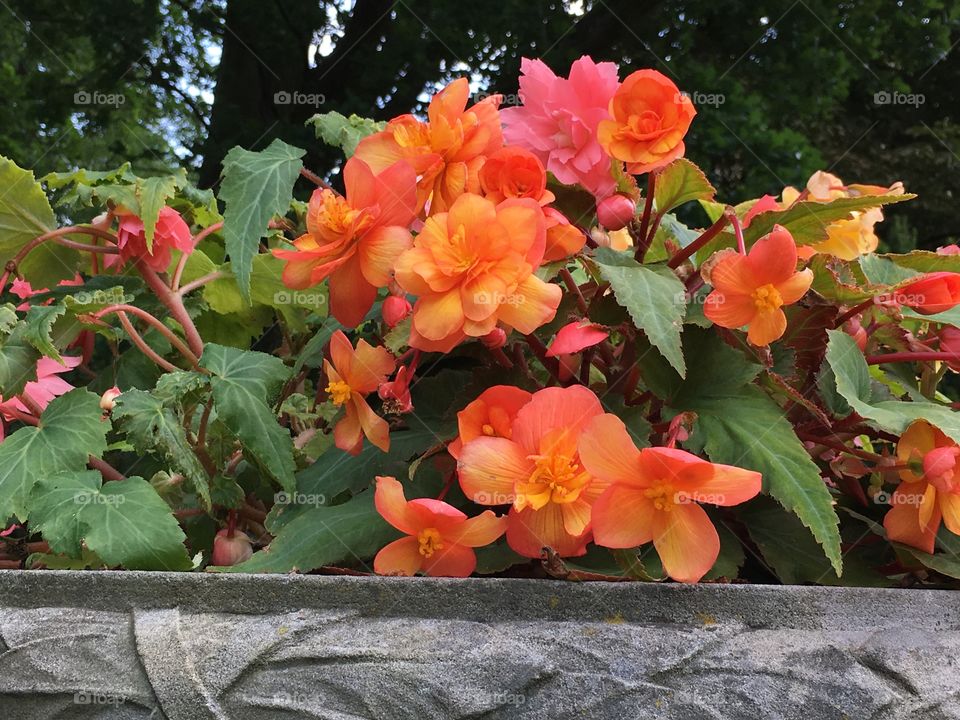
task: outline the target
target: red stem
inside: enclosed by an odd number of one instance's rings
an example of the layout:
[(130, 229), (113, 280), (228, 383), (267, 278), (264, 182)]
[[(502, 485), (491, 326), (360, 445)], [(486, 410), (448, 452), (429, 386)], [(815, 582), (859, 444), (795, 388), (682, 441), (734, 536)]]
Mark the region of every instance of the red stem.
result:
[(672, 269), (676, 268), (716, 237), (725, 228), (729, 221), (728, 217), (724, 214), (709, 228), (705, 231), (695, 240), (676, 254), (675, 256), (668, 261), (667, 265)]
[(875, 302), (875, 298), (871, 298), (866, 300), (839, 316), (835, 321), (834, 328), (839, 328), (848, 320), (873, 306)]
[(106, 247), (75, 242), (63, 237), (70, 234), (84, 234), (104, 238), (116, 244), (116, 237), (111, 233), (95, 227), (83, 226), (67, 226), (49, 232), (39, 236), (30, 241), (20, 249), (13, 259), (8, 262), (4, 272), (0, 279), (0, 294), (4, 290), (11, 274), (17, 272), (17, 267), (31, 251), (46, 241), (51, 240), (70, 248), (105, 254), (115, 254), (119, 252), (116, 247)]
[(186, 309), (181, 296), (170, 289), (155, 271), (141, 258), (137, 258), (135, 263), (138, 270), (152, 290), (156, 293), (157, 297), (170, 311), (172, 316), (183, 328), (185, 337), (190, 349), (195, 356), (200, 357), (203, 352), (204, 343)]
[(114, 313), (121, 314), (130, 313), (144, 320), (160, 333), (192, 364), (195, 369), (199, 369), (199, 360), (179, 338), (165, 325), (157, 318), (151, 314), (135, 306), (123, 304), (116, 304), (108, 307), (95, 313), (93, 317), (99, 319), (108, 314)]
[(647, 237), (655, 190), (656, 182), (656, 172), (649, 172), (647, 180), (647, 191), (644, 208), (641, 218), (637, 240), (637, 248), (635, 254), (635, 261), (642, 262), (648, 248)]
[(930, 351), (926, 352), (900, 352), (866, 356), (867, 364), (874, 365), (887, 363), (904, 362), (911, 362), (938, 361), (947, 362), (960, 360), (960, 356), (955, 353), (947, 352), (939, 352)]
[(741, 255), (746, 255), (745, 242), (741, 225), (735, 211), (731, 208), (726, 208), (725, 213), (733, 227), (735, 235), (737, 241), (738, 251)]

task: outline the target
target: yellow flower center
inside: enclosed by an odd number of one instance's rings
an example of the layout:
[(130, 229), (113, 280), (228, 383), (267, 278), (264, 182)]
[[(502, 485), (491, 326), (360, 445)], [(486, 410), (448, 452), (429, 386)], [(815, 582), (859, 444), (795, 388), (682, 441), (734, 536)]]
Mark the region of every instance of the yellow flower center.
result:
[(783, 304), (782, 296), (775, 286), (771, 284), (766, 284), (756, 289), (751, 296), (758, 311), (763, 312), (770, 312), (779, 309)]
[(351, 398), (352, 391), (349, 385), (345, 382), (341, 380), (331, 382), (325, 389), (334, 405), (341, 406), (347, 402)]
[(668, 512), (673, 510), (678, 501), (678, 495), (672, 486), (667, 484), (658, 484), (644, 490), (644, 495), (652, 501), (655, 509)]
[(418, 550), (421, 555), (429, 559), (436, 551), (440, 550), (444, 547), (441, 534), (436, 528), (426, 528), (419, 532), (417, 537), (419, 546)]
[(494, 427), (490, 424), (484, 424), (482, 427), (482, 431), (485, 436), (493, 437), (496, 436), (496, 431)]
[(322, 207), (318, 210), (317, 222), (332, 234), (341, 235), (364, 229), (372, 220), (370, 216), (362, 217), (363, 211), (355, 209), (349, 205), (345, 198), (337, 195), (331, 191), (324, 189), (322, 193)]
[(549, 503), (571, 503), (578, 499), (582, 491), (589, 483), (591, 478), (576, 459), (559, 453), (542, 455), (532, 455), (528, 457), (534, 461), (535, 469), (527, 480), (517, 484), (515, 507), (519, 510), (530, 505), (536, 511)]

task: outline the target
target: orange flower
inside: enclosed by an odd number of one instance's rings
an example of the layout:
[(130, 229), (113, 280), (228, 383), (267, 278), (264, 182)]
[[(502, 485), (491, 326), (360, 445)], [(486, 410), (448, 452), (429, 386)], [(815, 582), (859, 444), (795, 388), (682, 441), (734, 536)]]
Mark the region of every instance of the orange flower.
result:
[(891, 499), (892, 508), (885, 515), (883, 523), (890, 540), (906, 544), (928, 553), (933, 553), (936, 535), (942, 521), (950, 532), (960, 535), (960, 477), (957, 466), (960, 450), (956, 443), (937, 428), (922, 420), (912, 423), (902, 435), (897, 446), (898, 461), (910, 467), (899, 471), (901, 482)]
[(345, 198), (327, 189), (317, 189), (311, 197), (307, 215), (307, 233), (293, 242), (297, 250), (274, 250), (273, 255), (288, 261), (283, 273), (283, 281), (289, 288), (302, 289), (319, 283), (329, 276), (330, 311), (344, 326), (353, 327), (360, 323), (376, 299), (377, 288), (388, 286), (394, 261), (412, 243), (408, 227), (416, 215), (416, 179), (413, 168), (405, 163), (395, 163), (375, 176), (366, 163), (353, 156), (344, 166)]
[(328, 383), (325, 389), (335, 406), (345, 406), (346, 416), (333, 428), (336, 447), (355, 455), (361, 451), (364, 434), (371, 443), (386, 452), (389, 448), (389, 428), (385, 420), (374, 413), (364, 397), (377, 389), (395, 369), (396, 363), (392, 355), (383, 347), (373, 347), (363, 340), (359, 340), (356, 351), (342, 331), (336, 330), (330, 341), (331, 361), (323, 360)]
[(721, 251), (712, 257), (703, 271), (704, 279), (715, 287), (706, 300), (704, 310), (706, 317), (721, 327), (734, 328), (749, 326), (747, 339), (755, 346), (764, 346), (781, 337), (786, 330), (786, 317), (781, 307), (798, 301), (808, 290), (813, 280), (813, 273), (809, 268), (797, 273), (797, 248), (790, 233), (782, 226), (775, 226), (773, 230), (754, 244), (747, 255), (741, 255), (734, 250)]
[(608, 485), (586, 471), (578, 455), (577, 446), (583, 427), (595, 416), (602, 414), (602, 407), (593, 392), (580, 385), (565, 388), (553, 387), (540, 390), (518, 411), (510, 429), (510, 437), (481, 436), (463, 444), (458, 463), (458, 469), (461, 486), (467, 496), (476, 502), (487, 505), (513, 504), (507, 518), (507, 542), (516, 552), (527, 557), (539, 557), (543, 547), (549, 546), (562, 556), (583, 555), (590, 538), (590, 507)]
[(947, 311), (960, 304), (960, 274), (940, 271), (921, 275), (914, 280), (899, 287), (894, 296), (903, 304), (912, 308), (920, 314), (929, 315)]
[(602, 120), (598, 127), (598, 138), (605, 151), (614, 158), (626, 162), (628, 172), (638, 174), (657, 169), (682, 156), (685, 151), (683, 139), (696, 113), (690, 99), (681, 93), (673, 82), (658, 71), (647, 69), (634, 72), (625, 79), (611, 100), (609, 109), (612, 119)]
[(409, 345), (422, 350), (447, 352), (467, 336), (482, 338), (493, 330), (499, 322), (527, 334), (553, 318), (561, 297), (560, 287), (543, 281), (533, 274), (542, 261), (545, 243), (543, 214), (536, 202), (529, 199), (506, 200), (498, 205), (480, 196), (468, 193), (459, 197), (447, 212), (430, 216), (414, 241), (414, 247), (400, 255), (396, 265), (396, 280), (403, 289), (419, 298), (414, 307)]
[(430, 199), (430, 213), (446, 211), (457, 197), (465, 192), (480, 192), (478, 175), (485, 157), (502, 147), (503, 140), (498, 108), (502, 96), (493, 95), (466, 109), (470, 87), (465, 77), (454, 81), (434, 96), (429, 105), (427, 122), (423, 122), (411, 115), (404, 115), (390, 121), (384, 130), (369, 136), (358, 144), (355, 155), (366, 162), (377, 172), (400, 160), (406, 160), (414, 167), (419, 177), (419, 209)]
[(512, 433), (512, 424), (518, 411), (532, 399), (531, 393), (513, 386), (499, 385), (487, 389), (457, 414), (459, 434), (457, 438), (448, 445), (448, 451), (454, 458), (458, 458), (463, 444), (479, 437), (501, 437), (510, 438)]
[(506, 520), (488, 510), (473, 518), (469, 518), (463, 513), (445, 502), (424, 498), (406, 501), (401, 483), (394, 478), (377, 476), (376, 480), (375, 503), (377, 510), (386, 521), (406, 535), (381, 549), (374, 560), (374, 571), (383, 575), (413, 575), (419, 572), (432, 576), (469, 577), (477, 566), (474, 548), (490, 544), (502, 535), (506, 528)]
[[(830, 223), (827, 228), (828, 239), (803, 248), (811, 255), (816, 252), (833, 255), (845, 260), (854, 260), (861, 255), (871, 253), (877, 249), (879, 241), (874, 229), (876, 223), (883, 220), (883, 214), (880, 208), (872, 208), (865, 211), (852, 211), (849, 218)], [(840, 198), (887, 194), (903, 194), (904, 190), (902, 183), (898, 182), (889, 187), (862, 185), (844, 185), (839, 177), (823, 171), (817, 171), (809, 179), (806, 188), (806, 199), (815, 202), (829, 202)], [(794, 187), (786, 187), (781, 195), (783, 208), (788, 207), (800, 198), (800, 194)]]
[(660, 447), (637, 450), (622, 421), (614, 415), (605, 414), (593, 419), (579, 438), (579, 455), (586, 470), (609, 487), (594, 503), (592, 517), (595, 543), (612, 548), (633, 548), (652, 540), (666, 572), (673, 579), (682, 582), (696, 582), (708, 572), (718, 557), (720, 545), (716, 530), (706, 513), (697, 503), (731, 506), (745, 502), (760, 493), (762, 477), (759, 473), (721, 464), (714, 464), (682, 450)]

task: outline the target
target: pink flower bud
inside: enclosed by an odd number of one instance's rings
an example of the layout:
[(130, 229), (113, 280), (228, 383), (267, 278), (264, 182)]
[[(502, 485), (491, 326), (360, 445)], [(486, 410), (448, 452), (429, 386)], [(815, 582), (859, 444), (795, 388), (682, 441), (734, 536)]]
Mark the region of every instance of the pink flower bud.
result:
[(99, 403), (101, 409), (105, 412), (111, 412), (115, 405), (116, 398), (120, 396), (121, 392), (118, 387), (114, 386), (103, 393)]
[(249, 537), (244, 533), (238, 530), (233, 530), (233, 536), (229, 537), (230, 529), (222, 529), (215, 536), (210, 564), (214, 566), (232, 566), (244, 562), (252, 556), (253, 552)]
[(506, 344), (506, 332), (501, 328), (497, 327), (481, 338), (481, 341), (484, 346), (491, 350), (501, 348)]
[(412, 307), (405, 297), (394, 295), (390, 295), (384, 301), (382, 307), (382, 314), (384, 322), (391, 328), (393, 328), (405, 319), (412, 312)]
[(636, 210), (635, 203), (625, 195), (615, 194), (600, 201), (597, 205), (597, 215), (599, 223), (605, 228), (613, 231), (622, 229), (634, 218)]
[(936, 253), (940, 255), (960, 255), (960, 247), (956, 244), (949, 244), (951, 245), (944, 246), (937, 248)]
[(866, 331), (862, 326), (858, 317), (853, 317), (843, 323), (843, 330), (854, 339), (857, 345), (863, 353), (866, 351), (868, 337)]

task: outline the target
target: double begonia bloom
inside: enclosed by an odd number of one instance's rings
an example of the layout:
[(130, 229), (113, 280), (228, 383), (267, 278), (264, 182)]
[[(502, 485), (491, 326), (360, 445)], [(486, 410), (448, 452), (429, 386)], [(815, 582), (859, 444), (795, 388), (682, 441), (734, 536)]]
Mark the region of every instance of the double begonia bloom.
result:
[(507, 520), (487, 510), (472, 519), (446, 502), (425, 498), (406, 501), (402, 484), (392, 477), (377, 476), (376, 480), (375, 503), (378, 512), (388, 523), (406, 535), (382, 548), (374, 559), (374, 569), (377, 574), (413, 576), (420, 571), (429, 576), (468, 577), (475, 570), (477, 561), (474, 548), (488, 545), (504, 534)]
[(354, 156), (366, 162), (376, 172), (380, 172), (400, 160), (406, 161), (414, 168), (419, 179), (418, 186), (419, 210), (429, 200), (431, 213), (446, 211), (457, 197), (466, 192), (479, 192), (479, 172), (485, 158), (503, 145), (503, 136), (498, 109), (502, 96), (494, 94), (467, 108), (470, 91), (467, 79), (461, 78), (452, 82), (432, 98), (428, 108), (428, 122), (422, 122), (412, 115), (404, 115), (390, 121), (384, 130), (370, 135), (358, 144)]
[(742, 255), (733, 250), (722, 251), (712, 258), (704, 270), (704, 278), (715, 288), (706, 299), (704, 309), (706, 317), (719, 326), (733, 329), (748, 326), (748, 341), (757, 346), (764, 346), (784, 335), (787, 323), (782, 307), (797, 302), (808, 290), (813, 280), (813, 272), (809, 269), (797, 272), (797, 247), (790, 233), (782, 226), (775, 226), (773, 230), (754, 244), (747, 255)]
[(293, 242), (296, 250), (273, 249), (274, 256), (287, 261), (282, 278), (289, 288), (302, 289), (315, 285), (329, 277), (330, 312), (343, 326), (354, 327), (360, 323), (376, 299), (377, 289), (389, 285), (395, 259), (412, 244), (409, 228), (416, 214), (416, 174), (409, 164), (401, 162), (387, 167), (377, 175), (364, 161), (352, 157), (344, 167), (345, 196), (340, 196), (328, 189), (315, 189), (309, 203), (306, 220), (308, 232)]
[(652, 540), (666, 572), (674, 580), (690, 583), (699, 581), (716, 562), (720, 547), (719, 537), (713, 524), (699, 503), (727, 506), (743, 503), (757, 495), (761, 489), (761, 473), (726, 465), (711, 463), (685, 451), (664, 447), (637, 449), (621, 420), (611, 413), (593, 418), (578, 441), (580, 458), (587, 472), (607, 484), (607, 489), (594, 503), (592, 512), (593, 534), (596, 543), (609, 548), (635, 548)]
[(546, 224), (546, 245), (542, 262), (550, 262), (567, 257), (581, 250), (587, 240), (585, 234), (572, 224), (557, 209), (545, 207), (556, 199), (553, 193), (546, 189), (547, 179), (546, 172), (540, 160), (531, 151), (515, 146), (506, 146), (487, 158), (480, 172), (480, 185), (485, 197), (497, 203), (510, 199), (528, 198), (535, 201), (543, 208)]
[(332, 403), (345, 409), (345, 417), (338, 422), (333, 431), (336, 447), (355, 455), (360, 453), (364, 436), (377, 447), (386, 452), (389, 448), (389, 427), (385, 420), (375, 413), (365, 400), (366, 395), (378, 390), (395, 368), (396, 360), (384, 347), (373, 347), (361, 338), (355, 350), (343, 332), (338, 330), (333, 335), (330, 341), (331, 360), (324, 360), (324, 367), (328, 383), (325, 389)]
[(610, 119), (602, 121), (598, 128), (598, 141), (612, 157), (627, 163), (627, 172), (639, 174), (658, 169), (683, 156), (685, 151), (684, 138), (696, 113), (694, 106), (688, 97), (682, 94), (671, 80), (656, 70), (647, 69), (634, 72), (625, 79), (610, 101)]
[(562, 296), (559, 286), (542, 281), (534, 273), (541, 263), (545, 245), (545, 231), (543, 214), (538, 204), (530, 199), (505, 200), (498, 205), (478, 195), (464, 194), (455, 201), (448, 212), (431, 215), (414, 241), (414, 247), (402, 254), (396, 262), (396, 281), (406, 291), (419, 297), (414, 307), (409, 345), (422, 350), (447, 352), (468, 336), (480, 338), (492, 331), (500, 323), (527, 335), (553, 318)]
[(899, 287), (896, 291), (895, 298), (900, 304), (905, 305), (924, 315), (930, 315), (946, 311), (960, 304), (960, 274), (949, 272), (936, 272), (925, 274)]
[(482, 505), (512, 505), (507, 517), (507, 543), (518, 553), (527, 557), (540, 557), (543, 547), (550, 547), (562, 557), (583, 555), (590, 537), (591, 506), (609, 484), (593, 476), (585, 469), (578, 454), (578, 443), (582, 430), (591, 419), (603, 413), (602, 407), (593, 392), (581, 385), (564, 388), (553, 387), (540, 390), (518, 411), (510, 429), (510, 437), (483, 436), (464, 443), (458, 461), (460, 484), (467, 497)]
[(557, 77), (541, 60), (522, 59), (519, 93), (524, 105), (501, 110), (505, 138), (509, 143), (525, 147), (536, 155), (547, 169), (563, 184), (580, 185), (600, 199), (613, 193), (616, 187), (610, 158), (597, 139), (597, 130), (602, 120), (609, 119), (609, 104), (619, 84), (617, 65), (609, 62), (595, 63), (589, 56), (583, 56), (572, 64), (568, 78)]
[(902, 435), (897, 445), (897, 456), (900, 463), (909, 467), (899, 470), (901, 482), (891, 497), (892, 506), (885, 516), (883, 523), (890, 540), (906, 544), (928, 553), (933, 552), (937, 532), (942, 521), (950, 532), (960, 535), (960, 468), (958, 462), (960, 447), (940, 430), (924, 421), (916, 421), (910, 425)]
[(516, 386), (497, 385), (487, 389), (457, 414), (459, 436), (448, 445), (448, 452), (455, 458), (459, 458), (463, 444), (480, 437), (492, 437), (511, 438), (513, 421), (520, 409), (532, 399), (532, 394)]
[[(141, 259), (156, 272), (163, 272), (169, 267), (173, 249), (186, 253), (192, 252), (194, 248), (194, 241), (189, 227), (180, 214), (172, 208), (165, 206), (160, 210), (156, 224), (152, 245), (148, 247), (144, 225), (141, 219), (134, 214), (118, 211), (117, 245), (119, 252), (119, 261), (125, 262)], [(118, 264), (118, 260), (108, 255), (105, 261), (107, 267)]]
[[(828, 239), (806, 247), (809, 254), (816, 252), (833, 255), (844, 260), (854, 260), (861, 255), (873, 252), (877, 249), (879, 239), (875, 232), (875, 224), (883, 220), (883, 214), (880, 208), (871, 208), (864, 211), (852, 211), (849, 218), (831, 222), (826, 229)], [(818, 171), (811, 176), (806, 186), (806, 200), (818, 202), (828, 202), (841, 198), (888, 194), (901, 194), (905, 191), (901, 182), (888, 187), (861, 185), (844, 185), (840, 178), (828, 172)], [(800, 198), (800, 194), (794, 187), (786, 187), (781, 195), (783, 208), (789, 207)]]
[[(31, 402), (42, 410), (46, 408), (50, 401), (74, 389), (71, 384), (58, 376), (63, 373), (68, 372), (80, 365), (82, 361), (82, 357), (62, 356), (63, 364), (50, 357), (41, 357), (36, 363), (36, 373), (37, 379), (26, 383), (20, 395), (5, 399), (0, 395), (0, 416), (8, 421), (16, 420), (16, 412), (31, 414), (32, 412), (21, 400), (21, 396), (27, 396)], [(3, 424), (0, 422), (0, 441), (4, 438)]]

